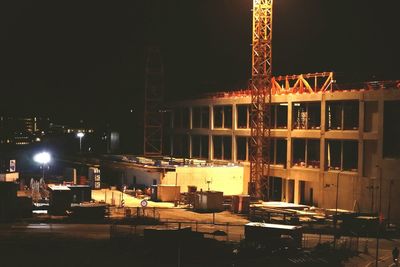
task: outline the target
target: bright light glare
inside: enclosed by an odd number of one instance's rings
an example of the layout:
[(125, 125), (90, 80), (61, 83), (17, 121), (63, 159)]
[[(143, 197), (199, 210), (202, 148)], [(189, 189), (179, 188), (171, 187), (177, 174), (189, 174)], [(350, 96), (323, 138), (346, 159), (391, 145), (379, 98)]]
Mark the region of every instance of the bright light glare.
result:
[(34, 161), (41, 164), (46, 164), (50, 162), (51, 161), (51, 157), (49, 153), (46, 152), (42, 152), (37, 154), (34, 156)]
[(77, 137), (81, 138), (84, 137), (85, 134), (81, 132), (78, 132), (77, 135)]

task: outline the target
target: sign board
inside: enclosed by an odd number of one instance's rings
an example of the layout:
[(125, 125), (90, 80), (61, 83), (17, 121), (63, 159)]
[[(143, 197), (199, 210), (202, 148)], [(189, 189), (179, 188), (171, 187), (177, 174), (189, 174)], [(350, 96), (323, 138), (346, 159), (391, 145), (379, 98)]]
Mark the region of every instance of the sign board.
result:
[(143, 199), (140, 203), (141, 207), (143, 207), (143, 208), (147, 206), (148, 203), (147, 200)]
[(10, 160), (9, 171), (11, 172), (15, 172), (16, 170), (16, 160)]

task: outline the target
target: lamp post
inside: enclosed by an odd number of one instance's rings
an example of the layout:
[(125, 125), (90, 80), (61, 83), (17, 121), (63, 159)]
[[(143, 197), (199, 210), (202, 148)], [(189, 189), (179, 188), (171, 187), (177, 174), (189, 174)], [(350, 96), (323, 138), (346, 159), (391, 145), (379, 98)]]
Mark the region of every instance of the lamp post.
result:
[(377, 165), (375, 166), (378, 168), (379, 174), (379, 201), (378, 218), (377, 227), (376, 246), (376, 259), (375, 266), (378, 267), (379, 251), (379, 241), (380, 229), (381, 219), (381, 215), (382, 209), (381, 211), (382, 193), (382, 170), (381, 166)]
[(76, 136), (79, 138), (79, 150), (81, 154), (81, 148), (82, 138), (83, 138), (85, 134), (82, 132), (78, 132)]
[(44, 169), (45, 165), (51, 161), (51, 155), (47, 152), (43, 152), (36, 154), (33, 159), (35, 160), (34, 161), (40, 164), (41, 164), (42, 168), (42, 177), (44, 181), (44, 173), (45, 173)]
[(338, 205), (339, 187), (339, 177), (343, 170), (342, 170), (338, 172), (336, 182), (336, 195), (335, 210), (334, 227), (334, 249), (336, 248), (337, 234), (337, 221)]

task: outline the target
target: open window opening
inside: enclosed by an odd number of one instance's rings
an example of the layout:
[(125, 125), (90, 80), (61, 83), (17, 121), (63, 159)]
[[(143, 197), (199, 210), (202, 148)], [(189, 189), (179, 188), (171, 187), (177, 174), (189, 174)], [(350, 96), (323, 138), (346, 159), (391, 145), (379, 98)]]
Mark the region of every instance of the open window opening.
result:
[(208, 136), (202, 135), (195, 135), (193, 136), (192, 137), (192, 157), (197, 158), (208, 158)]
[(293, 161), (292, 159), (293, 166), (298, 167), (305, 167), (306, 165), (306, 159), (305, 155), (306, 147), (306, 143), (305, 139), (293, 139), (293, 153), (292, 151), (293, 157)]
[(238, 105), (236, 106), (237, 112), (237, 128), (242, 129), (249, 128), (249, 105)]
[(182, 128), (187, 129), (189, 129), (190, 121), (190, 115), (189, 108), (182, 108)]
[(293, 154), (292, 165), (295, 167), (319, 168), (320, 158), (320, 141), (312, 139), (293, 139)]
[(176, 108), (175, 110), (174, 108), (173, 117), (173, 127), (176, 128), (182, 128), (182, 109), (180, 108)]
[(327, 152), (327, 156), (326, 161), (328, 170), (340, 170), (341, 168), (341, 141), (339, 140), (328, 140), (327, 142), (327, 146), (326, 150)]
[(189, 158), (189, 139), (187, 135), (175, 135), (174, 139), (173, 140), (173, 155), (177, 157), (180, 157)]
[(201, 128), (209, 128), (209, 114), (210, 112), (209, 107), (205, 106), (203, 107), (201, 107)]
[(201, 128), (201, 107), (194, 107), (192, 110), (192, 127), (195, 128)]
[(194, 136), (191, 136), (192, 144), (192, 152), (191, 156), (192, 158), (196, 158), (200, 157), (200, 136), (196, 135), (192, 135)]
[(320, 129), (321, 118), (321, 110), (320, 103), (311, 103), (313, 102), (307, 103), (302, 102), (298, 103), (293, 103), (292, 115), (293, 121), (293, 129)]
[(348, 171), (357, 172), (358, 164), (358, 141), (349, 141), (345, 140), (347, 141), (343, 141), (343, 164), (342, 169)]
[(268, 182), (268, 187), (269, 193), (268, 191), (269, 200), (272, 201), (281, 201), (282, 199), (282, 178), (278, 177), (274, 177), (270, 176)]
[(342, 128), (342, 103), (340, 102), (327, 102), (326, 107), (326, 126), (327, 130), (341, 130)]
[(171, 155), (171, 139), (170, 135), (164, 135), (163, 140), (163, 145), (162, 149), (163, 149), (162, 151), (163, 155)]
[(222, 142), (223, 140), (223, 159), (227, 160), (231, 160), (232, 158), (231, 153), (232, 155), (232, 137), (230, 136), (224, 136)]
[(189, 127), (189, 109), (187, 108), (176, 108), (175, 110), (174, 108), (174, 113), (173, 117), (174, 121), (173, 126), (175, 128), (183, 128), (188, 129)]
[(307, 110), (307, 116), (308, 114), (307, 123), (307, 129), (315, 129), (319, 130), (320, 129), (321, 121), (321, 107), (320, 103), (308, 103)]
[(286, 167), (287, 151), (287, 141), (284, 139), (276, 139), (276, 150), (275, 165)]
[(359, 110), (359, 102), (357, 101), (344, 101), (343, 104), (343, 129), (346, 130), (358, 130)]
[(341, 170), (357, 172), (358, 164), (358, 141), (348, 140), (327, 140), (327, 147), (326, 151), (327, 157), (326, 164), (328, 170)]
[(232, 107), (231, 105), (228, 105), (224, 106), (214, 106), (214, 128), (232, 128)]
[(206, 106), (202, 106), (204, 107), (194, 107), (192, 111), (192, 127), (195, 128), (209, 128), (209, 108)]
[(326, 130), (358, 130), (359, 108), (359, 101), (330, 101), (332, 102), (327, 102), (326, 107)]
[(214, 159), (229, 160), (231, 160), (232, 146), (232, 137), (230, 136), (213, 136), (213, 137)]
[[(270, 125), (271, 129), (277, 128), (276, 127), (276, 105), (269, 105), (269, 111)], [(265, 122), (268, 123), (267, 119), (268, 114), (266, 114), (265, 118), (266, 118)]]
[(288, 104), (286, 103), (280, 103), (276, 108), (276, 128), (279, 129), (287, 129), (287, 127), (288, 121), (287, 123), (288, 115)]
[(293, 125), (293, 129), (306, 129), (307, 116), (307, 112), (306, 103), (293, 103), (292, 115)]
[(400, 123), (395, 121), (400, 113), (400, 101), (384, 101), (384, 118), (383, 141), (383, 157), (386, 158), (396, 158), (396, 159), (400, 158), (400, 142), (398, 141), (400, 134)]
[[(272, 165), (276, 164), (275, 163), (275, 138), (271, 138), (269, 144), (269, 163)], [(263, 157), (266, 158), (266, 155)]]
[(236, 156), (237, 160), (243, 161), (247, 160), (248, 146), (248, 138), (246, 137), (239, 136), (237, 137), (236, 138), (236, 146), (237, 154)]
[(318, 140), (307, 140), (307, 145), (306, 143), (307, 149), (307, 159), (306, 163), (308, 168), (319, 168), (320, 162), (320, 141)]

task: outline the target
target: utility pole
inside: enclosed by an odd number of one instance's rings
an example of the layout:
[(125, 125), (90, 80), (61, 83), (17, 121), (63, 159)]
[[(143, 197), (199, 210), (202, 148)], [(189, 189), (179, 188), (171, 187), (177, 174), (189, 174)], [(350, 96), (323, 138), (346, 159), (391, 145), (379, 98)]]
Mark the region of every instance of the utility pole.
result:
[(390, 227), (390, 220), (391, 204), (391, 190), (394, 185), (394, 183), (393, 179), (390, 179), (389, 189), (388, 200), (387, 218), (387, 226)]
[(338, 209), (338, 205), (339, 187), (339, 177), (343, 170), (342, 170), (338, 172), (336, 182), (336, 197), (335, 210), (334, 227), (334, 249), (336, 249), (337, 237), (337, 221)]
[(379, 251), (379, 240), (380, 230), (381, 220), (380, 222), (381, 216), (381, 209), (382, 191), (382, 170), (380, 166), (378, 165), (375, 166), (378, 168), (379, 174), (379, 202), (378, 217), (377, 228), (376, 247), (376, 267), (378, 267)]

